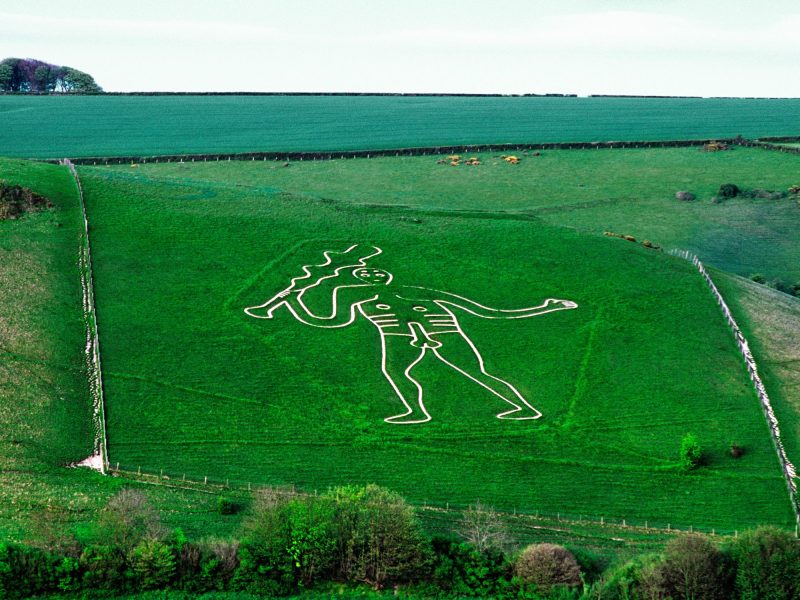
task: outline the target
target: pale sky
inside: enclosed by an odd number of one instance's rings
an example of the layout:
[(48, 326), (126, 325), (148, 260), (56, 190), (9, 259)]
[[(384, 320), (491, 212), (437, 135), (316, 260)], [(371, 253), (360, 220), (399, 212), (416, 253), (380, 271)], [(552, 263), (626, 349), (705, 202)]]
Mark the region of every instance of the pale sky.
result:
[(800, 97), (800, 43), (800, 3), (795, 0), (388, 0), (219, 0), (215, 1), (163, 0), (0, 0), (0, 57), (31, 57), (88, 71), (108, 91), (251, 91), (541, 93), (760, 96)]

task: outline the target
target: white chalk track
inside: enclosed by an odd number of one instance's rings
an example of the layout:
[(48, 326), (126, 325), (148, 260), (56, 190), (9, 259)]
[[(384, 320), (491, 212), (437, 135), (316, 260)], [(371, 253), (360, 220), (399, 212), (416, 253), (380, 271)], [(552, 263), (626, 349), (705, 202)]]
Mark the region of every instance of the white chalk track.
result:
[[(488, 319), (521, 319), (579, 307), (574, 301), (549, 298), (537, 306), (515, 309), (499, 309), (488, 307), (460, 295), (418, 286), (391, 286), (393, 276), (386, 271), (366, 266), (366, 261), (382, 253), (379, 248), (371, 247), (365, 251), (355, 251), (360, 245), (353, 245), (342, 252), (324, 251), (322, 263), (302, 266), (303, 275), (293, 278), (288, 286), (262, 304), (245, 308), (243, 312), (256, 319), (272, 319), (275, 311), (283, 306), (298, 321), (306, 325), (323, 328), (340, 328), (350, 326), (362, 317), (378, 330), (381, 342), (381, 370), (404, 407), (404, 412), (384, 419), (386, 423), (402, 425), (419, 424), (432, 420), (424, 401), (424, 388), (411, 372), (427, 356), (431, 356), (511, 406), (509, 410), (497, 414), (497, 419), (534, 420), (542, 416), (511, 383), (488, 372), (482, 355), (461, 326), (455, 310), (460, 310), (477, 317)], [(316, 314), (303, 299), (305, 294), (325, 281), (335, 278), (342, 283), (333, 288), (330, 300), (331, 312), (327, 315)], [(363, 292), (357, 300), (341, 304), (339, 292), (345, 289), (357, 289)], [(326, 269), (331, 272), (323, 275), (313, 275)]]

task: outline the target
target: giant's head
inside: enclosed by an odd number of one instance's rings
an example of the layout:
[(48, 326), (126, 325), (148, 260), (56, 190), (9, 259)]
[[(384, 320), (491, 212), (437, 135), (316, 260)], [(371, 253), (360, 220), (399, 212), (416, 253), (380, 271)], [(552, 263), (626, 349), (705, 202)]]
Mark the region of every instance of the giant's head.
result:
[(353, 276), (366, 283), (373, 285), (388, 285), (392, 279), (391, 273), (381, 269), (366, 267), (359, 267), (352, 272)]

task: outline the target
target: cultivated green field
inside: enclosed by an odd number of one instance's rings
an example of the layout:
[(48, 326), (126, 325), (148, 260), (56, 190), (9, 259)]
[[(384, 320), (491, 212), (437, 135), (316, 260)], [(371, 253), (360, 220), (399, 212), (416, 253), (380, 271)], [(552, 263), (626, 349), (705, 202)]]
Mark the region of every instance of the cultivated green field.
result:
[(296, 96), (0, 96), (0, 156), (37, 157), (146, 155), (176, 153), (374, 149), (463, 144), (532, 143), (580, 141), (696, 139), (800, 134), (800, 100), (615, 98)]
[[(235, 482), (296, 484), (310, 491), (343, 482), (376, 482), (397, 490), (416, 502), (466, 504), (480, 498), (502, 508), (731, 529), (762, 523), (788, 524), (792, 517), (767, 429), (729, 333), (707, 288), (688, 263), (600, 233), (606, 228), (698, 250), (702, 256), (716, 248), (730, 270), (769, 267), (784, 277), (796, 273), (789, 257), (797, 236), (782, 227), (782, 218), (798, 209), (793, 201), (737, 201), (713, 206), (708, 200), (721, 182), (782, 189), (793, 183), (794, 157), (740, 149), (706, 155), (695, 150), (545, 153), (513, 167), (484, 155), (481, 167), (439, 165), (431, 158), (307, 162), (286, 168), (270, 163), (195, 164), (81, 168), (90, 215), (107, 402), (111, 463), (177, 476), (228, 478)], [(579, 308), (516, 321), (492, 321), (461, 313), (460, 323), (483, 354), (489, 371), (510, 381), (544, 416), (538, 421), (502, 421), (493, 417), (509, 406), (435, 360), (417, 368), (433, 421), (421, 425), (393, 426), (382, 421), (402, 408), (381, 372), (378, 333), (366, 320), (338, 330), (314, 329), (297, 322), (284, 307), (270, 320), (249, 319), (242, 309), (265, 302), (327, 250), (343, 250), (354, 243), (376, 245), (384, 251), (368, 264), (392, 272), (396, 284), (445, 290), (497, 308), (521, 308), (553, 296), (578, 302)], [(750, 226), (763, 215), (785, 247), (776, 252), (769, 241), (750, 241), (754, 256), (743, 262), (731, 241), (724, 252), (714, 243), (718, 232), (736, 222)], [(696, 433), (708, 451), (709, 465), (694, 475), (677, 469), (679, 440), (688, 430)], [(675, 189), (692, 189), (701, 199), (693, 205), (674, 201)], [(733, 440), (748, 448), (744, 457), (734, 461), (726, 452)], [(746, 228), (733, 240), (749, 238)]]

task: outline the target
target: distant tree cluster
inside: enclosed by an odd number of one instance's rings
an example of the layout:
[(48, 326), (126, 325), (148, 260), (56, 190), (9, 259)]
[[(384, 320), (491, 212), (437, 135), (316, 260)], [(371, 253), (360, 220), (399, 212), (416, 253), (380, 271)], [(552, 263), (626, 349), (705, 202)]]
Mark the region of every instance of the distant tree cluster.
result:
[(70, 67), (53, 65), (39, 60), (27, 58), (6, 58), (0, 64), (0, 92), (27, 93), (57, 93), (98, 94), (103, 92), (102, 88), (97, 84), (92, 76), (86, 73)]

